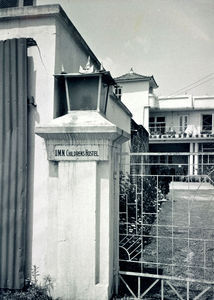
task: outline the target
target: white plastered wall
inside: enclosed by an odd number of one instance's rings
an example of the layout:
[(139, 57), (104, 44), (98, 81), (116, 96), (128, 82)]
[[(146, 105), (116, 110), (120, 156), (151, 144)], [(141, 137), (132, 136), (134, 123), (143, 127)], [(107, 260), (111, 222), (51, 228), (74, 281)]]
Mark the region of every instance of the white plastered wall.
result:
[(134, 121), (138, 124), (140, 125), (144, 125), (144, 127), (148, 127), (144, 123), (145, 115), (144, 111), (144, 107), (148, 107), (149, 105), (149, 83), (140, 81), (138, 82), (131, 82), (119, 83), (122, 87), (122, 96), (121, 100), (127, 107), (131, 112), (133, 116)]
[[(29, 82), (28, 95), (29, 98), (33, 97), (36, 104), (36, 107), (31, 108), (31, 114), (34, 113), (35, 124), (49, 121), (52, 119), (53, 113), (54, 81), (53, 75), (54, 71), (55, 43), (55, 22), (53, 18), (48, 18), (42, 19), (30, 19), (11, 20), (8, 22), (1, 22), (0, 29), (1, 40), (16, 38), (31, 38), (35, 40), (38, 45), (28, 48), (28, 63), (29, 71), (28, 84)], [(32, 263), (38, 267), (39, 267), (39, 273), (43, 275), (46, 248), (47, 244), (45, 239), (43, 237), (43, 233), (46, 229), (47, 225), (46, 211), (48, 206), (47, 199), (47, 187), (48, 165), (44, 140), (37, 136), (35, 138), (35, 149), (34, 180), (31, 184), (34, 188), (33, 196), (34, 200), (33, 209), (34, 213), (33, 224), (34, 229)], [(32, 134), (34, 136), (34, 126), (31, 126)], [(42, 218), (43, 222), (39, 222)]]

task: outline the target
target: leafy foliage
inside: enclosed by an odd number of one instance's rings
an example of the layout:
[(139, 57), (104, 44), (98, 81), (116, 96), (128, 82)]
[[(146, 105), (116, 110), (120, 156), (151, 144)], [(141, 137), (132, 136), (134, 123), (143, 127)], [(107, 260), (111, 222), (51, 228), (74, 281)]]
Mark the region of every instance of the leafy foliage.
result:
[(142, 176), (125, 174), (121, 171), (120, 176), (120, 233), (121, 239), (123, 239), (125, 243), (125, 248), (121, 246), (120, 259), (124, 260), (128, 260), (128, 252), (126, 253), (124, 249), (131, 249), (134, 244), (136, 251), (131, 251), (135, 261), (138, 261), (141, 257), (142, 249), (151, 242), (151, 237), (149, 237), (152, 225), (155, 221), (163, 199), (165, 198), (164, 194), (168, 193), (168, 182), (162, 182), (158, 181), (157, 176)]
[(51, 290), (53, 287), (53, 283), (51, 278), (49, 274), (43, 278), (43, 284), (38, 284), (38, 279), (40, 275), (37, 267), (34, 265), (32, 268), (32, 277), (31, 281), (29, 280), (26, 281), (26, 286), (21, 290), (1, 289), (0, 290), (0, 300), (13, 300), (17, 299), (24, 300), (33, 300), (37, 299), (46, 300), (52, 300), (52, 297), (50, 296)]

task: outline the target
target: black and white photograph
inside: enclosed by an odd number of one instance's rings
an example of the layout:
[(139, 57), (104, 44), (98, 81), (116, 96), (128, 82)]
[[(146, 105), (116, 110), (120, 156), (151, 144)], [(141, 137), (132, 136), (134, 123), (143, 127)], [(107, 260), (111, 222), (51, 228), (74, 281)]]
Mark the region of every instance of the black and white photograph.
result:
[(130, 300), (134, 299), (157, 300), (214, 300), (214, 0), (0, 0), (0, 300)]

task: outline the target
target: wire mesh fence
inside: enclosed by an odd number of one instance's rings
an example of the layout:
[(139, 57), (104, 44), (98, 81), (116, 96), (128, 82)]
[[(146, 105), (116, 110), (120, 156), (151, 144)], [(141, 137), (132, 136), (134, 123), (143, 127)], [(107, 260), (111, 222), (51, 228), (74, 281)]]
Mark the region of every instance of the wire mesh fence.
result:
[[(119, 242), (120, 274), (124, 276), (132, 274), (140, 274), (140, 280), (135, 276), (131, 281), (124, 277), (122, 278), (134, 289), (138, 289), (141, 282), (140, 292), (135, 294), (143, 294), (150, 283), (159, 288), (159, 299), (161, 295), (161, 280), (166, 279), (175, 288), (175, 292), (167, 283), (168, 290), (174, 293), (175, 298), (176, 290), (182, 299), (190, 299), (189, 297), (197, 299), (213, 299), (213, 293), (212, 286), (214, 282), (214, 274), (213, 270), (214, 264), (214, 188), (212, 178), (213, 174), (212, 167), (207, 174), (193, 175), (164, 174), (160, 175), (155, 174), (144, 175), (145, 169), (145, 159), (135, 154), (135, 159), (131, 158), (130, 173), (121, 171), (120, 184)], [(160, 280), (159, 284), (154, 284), (155, 280)], [(201, 293), (200, 298), (194, 298)], [(188, 295), (186, 282), (188, 282)], [(143, 276), (145, 281), (141, 281)]]

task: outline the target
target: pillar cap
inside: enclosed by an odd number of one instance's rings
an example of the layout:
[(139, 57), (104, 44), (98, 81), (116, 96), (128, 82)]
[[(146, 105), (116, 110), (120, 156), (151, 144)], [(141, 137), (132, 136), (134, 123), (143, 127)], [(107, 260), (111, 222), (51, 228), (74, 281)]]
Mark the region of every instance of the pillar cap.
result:
[(52, 120), (52, 121), (47, 124), (36, 126), (35, 133), (41, 137), (47, 140), (52, 140), (61, 139), (67, 140), (76, 137), (79, 139), (91, 139), (89, 138), (104, 139), (117, 140), (118, 143), (123, 143), (130, 139), (130, 134), (121, 129), (112, 123), (97, 111), (71, 111), (67, 114)]

